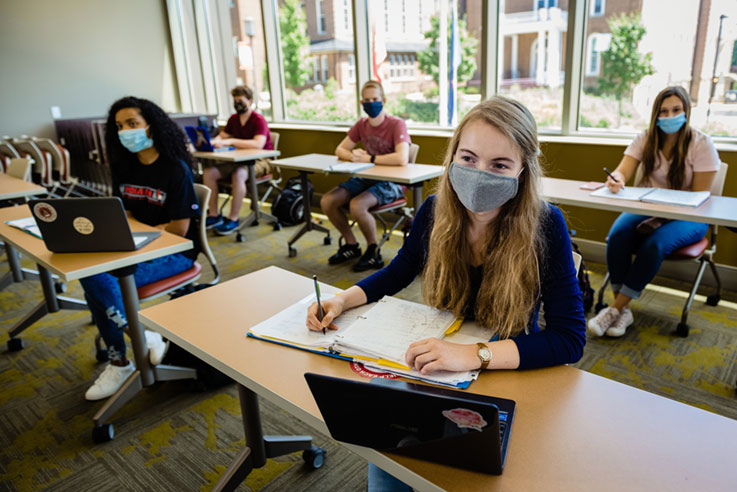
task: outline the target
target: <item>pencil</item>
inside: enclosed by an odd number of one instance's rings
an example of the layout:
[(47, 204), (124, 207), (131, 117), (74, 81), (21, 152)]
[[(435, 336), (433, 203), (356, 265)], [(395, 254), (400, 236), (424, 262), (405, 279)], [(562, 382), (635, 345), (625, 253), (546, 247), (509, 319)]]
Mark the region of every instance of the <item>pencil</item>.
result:
[(613, 178), (612, 179), (615, 183), (619, 183), (619, 182), (605, 166), (603, 169), (609, 177)]
[[(318, 320), (322, 322), (324, 315), (323, 309), (321, 305), (319, 283), (318, 285), (317, 276), (313, 274), (313, 279), (315, 288), (316, 296), (318, 307)], [(326, 333), (326, 329), (323, 325), (322, 330), (323, 335), (327, 334)]]

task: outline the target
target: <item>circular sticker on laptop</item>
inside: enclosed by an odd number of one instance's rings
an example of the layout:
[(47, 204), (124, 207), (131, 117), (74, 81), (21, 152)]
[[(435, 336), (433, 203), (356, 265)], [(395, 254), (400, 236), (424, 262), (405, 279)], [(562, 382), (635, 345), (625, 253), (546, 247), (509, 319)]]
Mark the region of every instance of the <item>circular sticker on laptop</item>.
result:
[(79, 216), (81, 217), (76, 217), (73, 221), (73, 226), (76, 231), (81, 234), (86, 235), (92, 234), (94, 230), (94, 225), (90, 220), (85, 217)]
[(374, 370), (367, 369), (363, 364), (355, 362), (351, 362), (350, 366), (354, 373), (364, 377), (371, 378), (393, 379), (397, 379), (399, 376), (395, 374), (387, 372), (383, 372)]
[(45, 222), (54, 222), (57, 218), (57, 213), (54, 207), (46, 202), (40, 202), (35, 204), (33, 210), (35, 217)]
[(484, 418), (478, 412), (463, 408), (454, 408), (456, 409), (442, 411), (443, 416), (456, 424), (460, 428), (468, 428), (480, 431), (488, 425)]

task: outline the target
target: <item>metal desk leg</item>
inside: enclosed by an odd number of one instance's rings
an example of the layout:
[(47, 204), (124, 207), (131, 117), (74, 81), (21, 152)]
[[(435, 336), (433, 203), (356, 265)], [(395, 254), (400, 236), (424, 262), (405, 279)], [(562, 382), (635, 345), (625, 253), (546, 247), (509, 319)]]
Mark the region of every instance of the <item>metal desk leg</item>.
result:
[(412, 185), (413, 202), (414, 212), (415, 216), (419, 209), (422, 204), (422, 199), (423, 183), (421, 182)]
[(16, 351), (23, 348), (23, 344), (21, 339), (16, 336), (47, 314), (56, 312), (62, 309), (79, 310), (88, 310), (86, 302), (71, 298), (57, 296), (52, 276), (49, 271), (40, 265), (38, 265), (38, 273), (44, 295), (44, 300), (35, 306), (26, 316), (13, 326), (9, 333), (9, 338), (7, 345), (9, 351)]
[(5, 244), (5, 248), (8, 261), (14, 282), (22, 282), (24, 278), (23, 272), (20, 265), (18, 254), (14, 247), (10, 244), (6, 242)]
[[(242, 416), (246, 438), (246, 447), (238, 453), (236, 457), (223, 474), (213, 489), (213, 492), (228, 491), (233, 491), (242, 483), (253, 468), (259, 468), (265, 466), (267, 458), (272, 458), (302, 450), (309, 450), (324, 457), (325, 451), (318, 448), (313, 449), (311, 436), (263, 436), (257, 394), (239, 383), (238, 388)], [(321, 459), (319, 465), (312, 468), (317, 468), (323, 464)]]
[(332, 240), (329, 229), (312, 221), (311, 214), (310, 201), (308, 185), (308, 176), (309, 172), (303, 171), (298, 171), (300, 172), (304, 209), (303, 219), (304, 225), (288, 240), (288, 245), (289, 257), (295, 257), (298, 251), (292, 246), (299, 238), (307, 232), (314, 230), (326, 233), (326, 237), (324, 239), (324, 244), (328, 245), (331, 244)]
[(259, 220), (263, 218), (267, 220), (267, 223), (273, 223), (278, 222), (277, 218), (271, 214), (261, 211), (259, 206), (258, 193), (255, 172), (255, 163), (252, 161), (247, 162), (249, 178), (248, 176), (248, 185), (251, 202), (251, 207), (252, 213), (244, 219), (238, 229), (238, 230), (251, 225), (257, 225)]

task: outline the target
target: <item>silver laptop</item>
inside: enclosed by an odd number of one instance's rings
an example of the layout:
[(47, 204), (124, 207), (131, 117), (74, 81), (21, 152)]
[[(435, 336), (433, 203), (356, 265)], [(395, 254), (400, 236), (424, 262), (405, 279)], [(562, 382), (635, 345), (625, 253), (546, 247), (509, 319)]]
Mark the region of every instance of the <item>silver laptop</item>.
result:
[(139, 249), (161, 235), (161, 231), (132, 233), (128, 221), (122, 202), (119, 197), (96, 197), (90, 198), (39, 199), (30, 200), (28, 203), (46, 246), (51, 252), (87, 252), (132, 251)]

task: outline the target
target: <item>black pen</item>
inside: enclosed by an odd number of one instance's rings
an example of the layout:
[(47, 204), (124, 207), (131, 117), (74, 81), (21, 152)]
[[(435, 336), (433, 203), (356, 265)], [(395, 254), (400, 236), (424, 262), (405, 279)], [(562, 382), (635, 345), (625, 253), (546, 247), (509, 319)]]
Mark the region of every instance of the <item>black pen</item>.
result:
[[(324, 316), (323, 309), (321, 305), (320, 296), (320, 291), (319, 286), (316, 275), (313, 275), (313, 279), (315, 288), (316, 296), (318, 307), (318, 321), (322, 321)], [(323, 325), (322, 330), (323, 335), (327, 334), (326, 333), (326, 329)]]
[(611, 177), (614, 182), (619, 184), (619, 182), (613, 175), (605, 166), (603, 169), (609, 177)]

